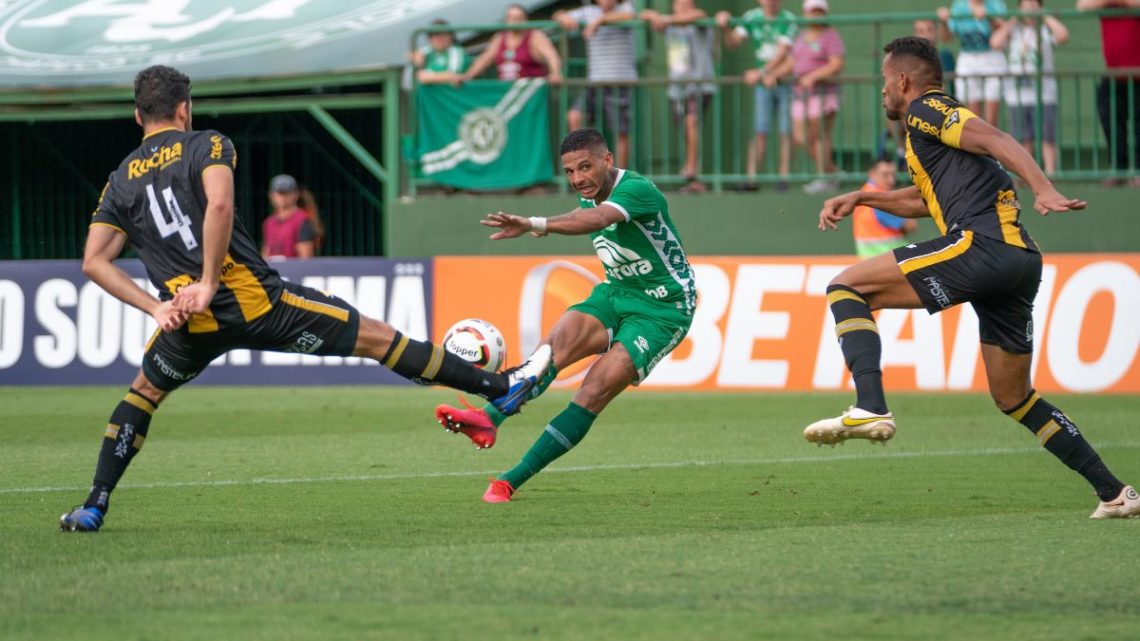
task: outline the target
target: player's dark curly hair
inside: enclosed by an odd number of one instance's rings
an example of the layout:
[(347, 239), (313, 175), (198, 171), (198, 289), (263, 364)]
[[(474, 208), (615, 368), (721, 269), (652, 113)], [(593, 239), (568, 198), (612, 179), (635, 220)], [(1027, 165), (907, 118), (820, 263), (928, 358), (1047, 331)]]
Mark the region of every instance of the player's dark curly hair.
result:
[(907, 36), (894, 39), (884, 47), (884, 52), (892, 55), (892, 64), (905, 68), (915, 69), (916, 75), (925, 74), (928, 84), (935, 85), (943, 85), (943, 71), (939, 53), (932, 43), (925, 39), (913, 36)]
[(178, 104), (189, 101), (191, 85), (190, 78), (175, 68), (156, 64), (143, 70), (136, 75), (134, 83), (135, 106), (144, 122), (169, 120), (174, 117)]
[(603, 153), (608, 151), (608, 145), (605, 139), (598, 130), (591, 128), (582, 128), (570, 132), (563, 140), (561, 144), (559, 153), (560, 155), (575, 151), (584, 150), (598, 151)]

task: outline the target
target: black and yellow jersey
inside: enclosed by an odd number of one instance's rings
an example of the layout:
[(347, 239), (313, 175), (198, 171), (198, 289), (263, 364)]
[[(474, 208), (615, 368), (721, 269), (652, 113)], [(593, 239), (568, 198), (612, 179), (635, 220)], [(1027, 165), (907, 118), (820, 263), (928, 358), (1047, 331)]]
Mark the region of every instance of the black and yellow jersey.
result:
[(1020, 206), (1011, 178), (995, 159), (961, 150), (959, 143), (965, 123), (977, 116), (952, 97), (940, 90), (931, 90), (910, 103), (906, 118), (907, 131), (906, 152), (908, 170), (941, 233), (945, 234), (967, 230), (1032, 251), (1038, 251), (1037, 246), (1019, 221)]
[[(212, 130), (185, 132), (170, 128), (153, 132), (144, 138), (140, 147), (125, 158), (110, 176), (90, 224), (109, 226), (125, 234), (143, 262), (149, 278), (164, 300), (169, 300), (182, 287), (199, 279), (202, 268), (203, 225), (207, 204), (202, 177), (206, 171), (232, 171), (236, 165), (236, 153), (231, 140)], [(266, 314), (279, 300), (283, 286), (278, 273), (267, 265), (260, 255), (257, 246), (235, 216), (232, 238), (223, 263), (219, 288), (206, 313), (194, 315), (187, 324), (191, 333), (209, 332), (250, 322)]]

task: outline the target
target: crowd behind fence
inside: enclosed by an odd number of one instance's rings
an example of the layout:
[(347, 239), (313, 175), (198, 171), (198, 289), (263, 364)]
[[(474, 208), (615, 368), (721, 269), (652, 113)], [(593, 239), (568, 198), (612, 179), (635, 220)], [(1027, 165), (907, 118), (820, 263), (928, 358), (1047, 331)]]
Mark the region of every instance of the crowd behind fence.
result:
[[(435, 25), (413, 35), (413, 46), (428, 35), (456, 66), (412, 74), (408, 84), (411, 106), (404, 144), (409, 193), (427, 186), (475, 190), (557, 184), (556, 144), (571, 127), (594, 126), (605, 132), (620, 164), (687, 191), (800, 187), (814, 194), (837, 190), (840, 182), (861, 181), (875, 159), (892, 158), (904, 170), (905, 133), (882, 114), (880, 65), (883, 45), (899, 35), (919, 35), (934, 40), (947, 66), (957, 56), (957, 71), (945, 75), (946, 90), (1022, 141), (1057, 180), (1100, 180), (1110, 185), (1140, 184), (1140, 9), (1083, 12), (1069, 9), (1043, 11), (1039, 0), (1023, 0), (1007, 12), (1000, 0), (959, 0), (948, 9), (928, 13), (828, 16), (826, 0), (805, 0), (805, 15), (796, 15), (768, 0), (744, 16), (706, 15), (694, 0), (673, 0), (673, 14), (634, 11), (628, 2), (601, 1), (577, 11), (556, 13), (552, 21), (528, 22), (518, 6), (509, 10), (505, 25)], [(1105, 64), (1061, 64), (1072, 23), (1090, 27), (1101, 20)], [(453, 33), (477, 42), (479, 34), (495, 34), (476, 59), (475, 72), (489, 71), (493, 79), (476, 79)], [(727, 71), (726, 48), (753, 48), (756, 65), (737, 74)], [(529, 99), (541, 101), (541, 117), (519, 123), (519, 85), (530, 82)], [(510, 154), (511, 143), (541, 157), (542, 176), (517, 170), (518, 150)], [(858, 30), (869, 49), (844, 47), (844, 33)], [(424, 146), (425, 131), (434, 128), (450, 143)], [(778, 41), (785, 59), (774, 62), (761, 48)], [(470, 100), (481, 91), (487, 104)], [(451, 164), (430, 164), (446, 155)], [(471, 170), (455, 177), (465, 161)], [(431, 43), (417, 55), (432, 55)], [(529, 77), (517, 74), (529, 65)], [(504, 75), (504, 58), (512, 65)]]

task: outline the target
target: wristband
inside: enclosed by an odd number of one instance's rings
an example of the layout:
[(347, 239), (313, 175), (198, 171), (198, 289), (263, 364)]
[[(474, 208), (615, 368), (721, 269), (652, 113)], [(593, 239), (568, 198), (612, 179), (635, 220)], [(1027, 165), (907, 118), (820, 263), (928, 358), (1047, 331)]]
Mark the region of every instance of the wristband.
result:
[(547, 232), (547, 218), (543, 217), (530, 217), (529, 220), (531, 227), (531, 231), (543, 234)]

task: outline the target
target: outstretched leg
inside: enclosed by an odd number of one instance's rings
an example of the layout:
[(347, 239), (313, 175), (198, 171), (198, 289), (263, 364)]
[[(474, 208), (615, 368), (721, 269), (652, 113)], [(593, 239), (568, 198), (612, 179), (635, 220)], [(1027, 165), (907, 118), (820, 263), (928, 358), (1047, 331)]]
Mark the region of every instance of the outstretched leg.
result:
[(923, 305), (890, 252), (859, 263), (845, 270), (830, 283), (827, 289), (828, 303), (834, 317), (836, 332), (846, 363), (854, 378), (857, 399), (854, 406), (842, 415), (812, 423), (804, 432), (806, 439), (819, 445), (841, 443), (850, 438), (860, 438), (883, 442), (891, 438), (895, 430), (893, 418), (888, 409), (882, 385), (881, 358), (881, 340), (871, 311), (886, 308), (917, 308)]
[(140, 370), (127, 393), (112, 413), (105, 432), (90, 493), (84, 504), (61, 517), (60, 526), (63, 531), (96, 531), (101, 527), (104, 517), (108, 511), (110, 495), (145, 441), (151, 419), (158, 406), (168, 394), (153, 385)]
[[(532, 400), (542, 394), (556, 378), (558, 372), (583, 359), (605, 351), (609, 344), (609, 334), (602, 322), (593, 316), (570, 309), (561, 317), (541, 345), (549, 345), (553, 353), (553, 365), (529, 393), (528, 400)], [(444, 403), (436, 408), (436, 420), (449, 431), (466, 434), (478, 449), (492, 448), (497, 437), (497, 429), (508, 418), (508, 414), (502, 411), (491, 402), (480, 408), (458, 408)]]
[(549, 422), (540, 436), (515, 467), (500, 475), (490, 486), (484, 496), (486, 502), (496, 503), (509, 501), (512, 494), (524, 483), (548, 465), (578, 444), (586, 435), (597, 416), (616, 396), (637, 379), (637, 372), (632, 359), (622, 343), (615, 343), (610, 350), (592, 366), (581, 387), (566, 408)]
[(1031, 354), (1019, 354), (1008, 352), (995, 345), (982, 344), (982, 353), (992, 398), (999, 409), (1031, 431), (1042, 446), (1067, 466), (1082, 476), (1093, 488), (1101, 502), (1091, 518), (1102, 518), (1140, 516), (1140, 499), (1133, 488), (1126, 486), (1114, 476), (1071, 419), (1062, 411), (1041, 397), (1030, 385)]

